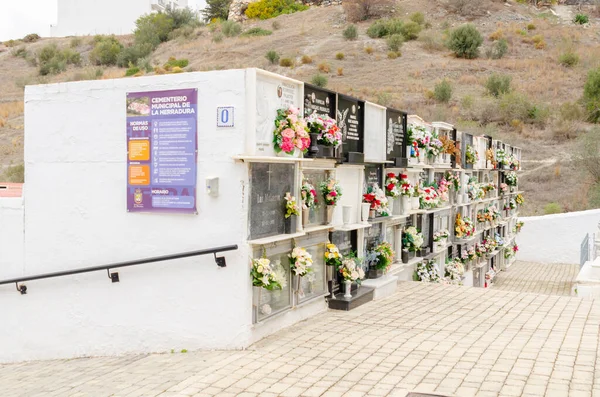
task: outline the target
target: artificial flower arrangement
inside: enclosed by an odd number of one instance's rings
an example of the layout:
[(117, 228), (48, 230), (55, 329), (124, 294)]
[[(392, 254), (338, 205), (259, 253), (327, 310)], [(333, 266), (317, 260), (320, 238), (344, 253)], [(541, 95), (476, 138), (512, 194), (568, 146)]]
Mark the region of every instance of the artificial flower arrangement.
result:
[(507, 193), (509, 190), (509, 186), (505, 183), (501, 183), (499, 187), (500, 188), (500, 192), (503, 194)]
[(495, 239), (485, 238), (479, 245), (480, 249), (483, 254), (490, 254), (496, 249), (497, 245), (497, 243)]
[(393, 262), (394, 257), (395, 253), (390, 243), (384, 241), (380, 243), (373, 248), (373, 252), (375, 255), (375, 259), (371, 265), (375, 269), (387, 271)]
[(477, 219), (479, 223), (490, 222), (492, 225), (500, 216), (500, 214), (498, 210), (495, 205), (491, 205), (487, 207), (482, 211), (483, 212), (477, 214)]
[(515, 254), (519, 251), (519, 248), (517, 244), (515, 243), (514, 242), (512, 249)]
[(355, 253), (351, 253), (343, 259), (339, 268), (339, 272), (344, 280), (347, 281), (356, 282), (357, 284), (361, 284), (361, 280), (365, 278), (365, 274), (360, 264), (360, 259), (356, 257)]
[(454, 259), (448, 259), (446, 263), (445, 269), (445, 273), (446, 281), (450, 284), (461, 284), (465, 272), (465, 268), (462, 262), (458, 257)]
[(476, 248), (472, 246), (472, 247), (467, 250), (468, 260), (471, 261), (475, 260), (477, 257), (477, 253)]
[(505, 177), (506, 183), (507, 185), (513, 187), (517, 186), (518, 182), (518, 177), (516, 173), (517, 172), (512, 171), (505, 173)]
[(459, 258), (463, 264), (465, 264), (469, 261), (469, 257), (468, 253), (466, 249), (463, 249), (462, 251), (461, 249), (461, 253)]
[(490, 162), (489, 163), (493, 165), (495, 164), (495, 160), (493, 148), (492, 150), (491, 148), (486, 150), (486, 160)]
[(515, 255), (512, 249), (512, 248), (508, 249), (505, 249), (504, 252), (504, 258), (506, 259), (510, 259)]
[(473, 146), (467, 144), (466, 146), (465, 157), (465, 162), (468, 164), (475, 164), (478, 160), (479, 162), (479, 155), (478, 153)]
[(307, 118), (307, 123), (310, 133), (318, 134), (317, 143), (321, 145), (337, 148), (342, 144), (342, 134), (340, 129), (337, 125), (336, 121), (328, 116), (320, 116), (314, 113)]
[(442, 149), (443, 153), (451, 155), (453, 155), (458, 166), (459, 164), (460, 167), (461, 157), (461, 152), (459, 148), (455, 145), (455, 142), (446, 136), (442, 136), (439, 138), (442, 143)]
[(449, 171), (447, 171), (444, 176), (444, 179), (448, 182), (450, 187), (452, 187), (455, 191), (459, 191), (461, 186), (460, 181), (460, 175), (458, 172), (454, 173)]
[(287, 109), (281, 109), (277, 110), (277, 116), (275, 120), (275, 127), (273, 141), (274, 145), (274, 149), (277, 153), (284, 152), (291, 155), (295, 149), (306, 152), (310, 145), (310, 138), (307, 125), (305, 121), (299, 114), (299, 109), (291, 106)]
[(486, 182), (488, 183), (484, 183), (481, 185), (481, 189), (487, 194), (488, 192), (496, 190), (496, 185), (492, 182)]
[(508, 163), (510, 169), (515, 171), (520, 170), (520, 163), (518, 159), (513, 155), (510, 155), (508, 161), (509, 165)]
[(289, 218), (294, 215), (299, 216), (300, 214), (296, 200), (297, 199), (293, 196), (288, 192), (287, 192), (284, 198), (285, 204), (285, 211), (286, 209), (285, 218)]
[(363, 202), (371, 204), (370, 209), (374, 211), (381, 216), (388, 216), (388, 200), (385, 194), (381, 188), (375, 183), (367, 188), (367, 193), (363, 194)]
[(434, 158), (442, 153), (443, 145), (443, 143), (436, 137), (438, 136), (433, 135), (430, 140), (428, 146), (427, 150), (429, 157)]
[(333, 266), (337, 270), (341, 266), (341, 262), (343, 258), (339, 250), (335, 244), (329, 242), (326, 245), (326, 250), (324, 255), (325, 259), (325, 264), (329, 266)]
[(508, 166), (510, 163), (507, 153), (502, 149), (498, 149), (496, 153), (496, 157), (498, 162), (499, 169), (500, 167), (501, 166)]
[(402, 239), (402, 248), (410, 252), (415, 252), (421, 249), (424, 242), (424, 239), (422, 234), (415, 226), (411, 226), (403, 230)]
[(425, 261), (418, 264), (415, 272), (414, 277), (416, 281), (437, 283), (440, 282), (440, 277), (436, 262), (433, 260), (428, 260), (430, 261)]
[(308, 209), (315, 208), (318, 202), (317, 197), (317, 193), (313, 185), (306, 180), (305, 179), (302, 186), (301, 193), (303, 209)]
[(515, 198), (515, 201), (517, 205), (523, 205), (524, 203), (524, 198), (522, 194), (518, 194)]
[(407, 142), (409, 142), (411, 150), (410, 151), (410, 157), (415, 158), (419, 157), (420, 152), (419, 149), (419, 145), (417, 140), (417, 136), (422, 132), (415, 129), (418, 127), (414, 127), (411, 125), (409, 125), (407, 131)]
[(282, 269), (273, 269), (269, 259), (265, 257), (252, 260), (251, 274), (252, 280), (252, 285), (272, 291), (277, 289), (281, 290), (286, 286), (285, 273)]
[(289, 255), (290, 261), (290, 266), (293, 273), (297, 276), (301, 277), (306, 275), (314, 269), (312, 269), (313, 261), (312, 256), (305, 248), (299, 247), (295, 247)]
[(519, 234), (524, 224), (524, 222), (522, 221), (517, 221), (517, 223), (515, 225), (514, 232)]
[(451, 186), (449, 182), (443, 177), (442, 177), (438, 183), (437, 193), (439, 197), (441, 202), (446, 202), (450, 199), (448, 193)]
[(410, 126), (409, 129), (409, 138), (412, 142), (416, 142), (418, 148), (422, 149), (427, 150), (428, 147), (432, 138), (432, 133), (425, 128), (420, 126)]
[(399, 186), (400, 194), (402, 195), (411, 197), (413, 194), (414, 189), (412, 185), (409, 181), (407, 175), (402, 174), (404, 175), (400, 175), (401, 180), (400, 181)]
[(396, 174), (392, 173), (388, 173), (386, 176), (386, 180), (385, 185), (386, 189), (385, 194), (386, 192), (386, 196), (394, 198), (399, 197), (401, 193), (400, 194), (400, 189), (399, 187), (400, 181), (396, 175)]
[(435, 208), (439, 206), (440, 202), (440, 198), (436, 189), (436, 185), (434, 184), (428, 186), (426, 185), (419, 189), (420, 197), (420, 208), (425, 209)]
[(479, 258), (483, 257), (486, 253), (485, 247), (483, 245), (479, 244), (478, 243), (475, 247), (475, 253), (477, 258)]
[(340, 184), (335, 180), (330, 178), (326, 181), (320, 183), (320, 189), (324, 199), (326, 205), (336, 205), (338, 201), (342, 195), (342, 190)]
[(466, 238), (471, 237), (474, 233), (475, 228), (473, 223), (470, 218), (466, 217), (463, 218), (459, 212), (456, 217), (455, 226), (455, 236), (458, 238)]
[(506, 211), (512, 210), (517, 208), (516, 202), (514, 198), (512, 198), (505, 204), (503, 209)]
[(442, 231), (438, 231), (433, 234), (433, 241), (436, 242), (441, 242), (447, 240), (449, 236), (449, 234), (448, 230), (440, 230)]
[(505, 244), (504, 240), (500, 234), (496, 232), (495, 235), (496, 246), (499, 247), (505, 246), (503, 245)]
[(467, 186), (467, 193), (470, 200), (472, 200), (483, 199), (485, 196), (485, 192), (481, 189), (481, 185), (478, 182), (476, 177), (470, 177)]

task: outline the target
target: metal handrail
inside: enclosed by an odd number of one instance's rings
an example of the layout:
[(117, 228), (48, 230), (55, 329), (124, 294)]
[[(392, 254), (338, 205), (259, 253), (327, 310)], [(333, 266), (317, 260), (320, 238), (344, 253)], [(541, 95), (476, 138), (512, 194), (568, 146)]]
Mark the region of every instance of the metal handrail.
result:
[(217, 247), (209, 249), (193, 251), (183, 253), (167, 255), (142, 259), (97, 266), (35, 275), (31, 276), (27, 276), (4, 280), (0, 280), (0, 285), (3, 285), (15, 283), (18, 291), (22, 294), (26, 294), (27, 286), (18, 284), (28, 281), (43, 279), (60, 277), (78, 274), (106, 270), (112, 282), (120, 282), (118, 272), (111, 273), (110, 269), (120, 268), (158, 262), (204, 255), (214, 254), (216, 264), (220, 267), (226, 267), (226, 261), (224, 257), (216, 257), (218, 252), (232, 251), (238, 249), (238, 245), (229, 245), (227, 246)]

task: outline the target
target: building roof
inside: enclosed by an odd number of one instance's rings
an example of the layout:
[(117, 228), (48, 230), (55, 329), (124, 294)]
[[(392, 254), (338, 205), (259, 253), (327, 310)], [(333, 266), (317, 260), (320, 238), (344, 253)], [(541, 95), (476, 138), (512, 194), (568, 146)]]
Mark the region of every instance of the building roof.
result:
[(22, 196), (23, 184), (21, 183), (6, 183), (0, 182), (0, 198), (3, 197), (20, 197)]

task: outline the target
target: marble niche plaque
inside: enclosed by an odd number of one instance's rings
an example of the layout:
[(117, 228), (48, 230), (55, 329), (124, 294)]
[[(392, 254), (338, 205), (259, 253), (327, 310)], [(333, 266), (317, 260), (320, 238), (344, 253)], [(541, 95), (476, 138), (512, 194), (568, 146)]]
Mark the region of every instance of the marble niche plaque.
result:
[(405, 135), (407, 128), (407, 115), (403, 112), (388, 108), (386, 111), (386, 157), (388, 161), (393, 161), (395, 167), (406, 167), (408, 163), (406, 150)]
[(342, 147), (343, 161), (351, 163), (364, 163), (364, 102), (348, 96), (338, 94), (337, 113), (337, 122), (342, 134)]

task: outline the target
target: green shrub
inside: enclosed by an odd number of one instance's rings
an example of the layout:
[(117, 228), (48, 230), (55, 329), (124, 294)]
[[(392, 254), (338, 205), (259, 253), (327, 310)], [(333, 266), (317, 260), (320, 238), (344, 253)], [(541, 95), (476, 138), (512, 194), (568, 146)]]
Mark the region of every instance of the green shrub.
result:
[(37, 54), (37, 59), (39, 66), (39, 74), (43, 76), (53, 74), (58, 74), (66, 70), (67, 64), (79, 65), (81, 62), (81, 57), (79, 53), (70, 49), (60, 50), (56, 44), (52, 43), (40, 49)]
[(176, 8), (169, 6), (166, 9), (165, 13), (173, 22), (173, 30), (176, 30), (189, 27), (190, 28), (194, 28), (202, 25), (196, 13), (187, 7), (181, 8)]
[(224, 21), (221, 25), (221, 32), (227, 37), (232, 37), (236, 36), (240, 34), (242, 29), (241, 24), (237, 23), (238, 22), (231, 21), (227, 20), (229, 21)]
[(560, 106), (559, 111), (559, 115), (561, 120), (570, 121), (581, 121), (585, 120), (585, 113), (581, 105), (577, 102), (565, 102)]
[(265, 58), (272, 64), (276, 64), (278, 63), (280, 58), (279, 54), (276, 51), (272, 50), (271, 50), (266, 53)]
[(596, 123), (600, 122), (600, 68), (589, 71), (587, 78), (584, 88), (584, 93), (583, 98), (586, 109), (588, 113), (589, 121)]
[(119, 55), (123, 49), (123, 46), (115, 36), (101, 36), (98, 40), (94, 39), (95, 43), (96, 43), (89, 55), (89, 59), (92, 64), (99, 65), (116, 65), (118, 60)]
[(421, 25), (413, 21), (408, 21), (403, 24), (400, 30), (400, 32), (404, 37), (407, 40), (414, 40), (418, 38), (418, 36), (422, 29)]
[(589, 17), (585, 14), (577, 14), (574, 19), (573, 21), (574, 23), (582, 25), (588, 23), (589, 21)]
[(283, 67), (292, 67), (294, 64), (293, 60), (290, 58), (283, 58), (279, 60), (279, 65)]
[(563, 212), (562, 208), (558, 203), (554, 202), (550, 203), (549, 203), (544, 206), (544, 214), (546, 215), (562, 213)]
[(154, 69), (148, 57), (144, 57), (137, 60), (136, 65), (139, 69), (144, 71), (147, 73), (152, 72), (153, 68)]
[(303, 4), (297, 3), (293, 0), (259, 0), (249, 4), (244, 14), (249, 18), (268, 19), (284, 14), (290, 14), (295, 12), (307, 10), (309, 7)]
[(502, 38), (501, 38), (493, 44), (491, 48), (488, 52), (488, 57), (492, 59), (501, 59), (508, 51), (508, 43), (506, 39)]
[(425, 23), (425, 17), (423, 13), (421, 12), (416, 12), (412, 14), (411, 14), (409, 18), (412, 21), (420, 25), (424, 25)]
[(169, 70), (175, 67), (183, 68), (187, 67), (189, 63), (188, 59), (177, 59), (174, 57), (170, 57), (168, 61), (163, 65), (164, 70)]
[(343, 37), (347, 40), (356, 40), (358, 36), (358, 31), (356, 26), (354, 25), (349, 25), (344, 29), (343, 33)]
[(73, 37), (70, 42), (70, 46), (71, 48), (75, 48), (79, 47), (82, 43), (82, 39), (79, 37)]
[(129, 77), (130, 76), (136, 75), (136, 74), (140, 73), (140, 68), (136, 67), (138, 66), (134, 66), (129, 68), (126, 70), (125, 76)]
[(339, 51), (336, 55), (336, 59), (339, 60), (343, 60), (345, 57), (344, 53), (340, 52)]
[(435, 85), (434, 90), (434, 98), (439, 102), (445, 103), (449, 102), (452, 96), (452, 91), (453, 91), (451, 83), (445, 79), (439, 83)]
[(531, 23), (530, 22), (527, 26), (527, 30), (531, 31), (532, 30), (536, 30), (536, 28), (535, 24)]
[(450, 35), (447, 45), (449, 49), (453, 51), (457, 57), (472, 59), (477, 57), (479, 53), (479, 48), (483, 42), (483, 38), (474, 25), (469, 24), (465, 24), (453, 30)]
[(25, 46), (19, 46), (21, 47), (16, 47), (11, 50), (10, 52), (12, 56), (16, 57), (27, 58), (29, 54), (29, 52), (27, 51)]
[(223, 33), (219, 32), (217, 32), (213, 34), (212, 39), (213, 42), (218, 43), (222, 42), (224, 38), (225, 37)]
[(445, 50), (445, 46), (441, 38), (431, 32), (420, 35), (419, 41), (423, 43), (423, 48), (428, 51), (440, 51)]
[(24, 165), (20, 163), (20, 165), (11, 166), (7, 167), (1, 179), (7, 182), (12, 183), (24, 183), (24, 178), (25, 174)]
[(314, 85), (318, 87), (326, 87), (328, 83), (328, 81), (327, 77), (321, 74), (317, 74), (312, 77), (311, 82)]
[(206, 7), (201, 11), (203, 15), (203, 19), (207, 22), (211, 22), (218, 19), (222, 20), (226, 20), (228, 17), (230, 5), (232, 0), (206, 0)]
[(21, 44), (23, 42), (20, 40), (11, 40), (13, 39), (6, 41), (3, 43), (6, 47), (11, 48)]
[(559, 58), (559, 63), (563, 66), (568, 67), (572, 67), (576, 66), (579, 62), (579, 56), (574, 52), (570, 50), (568, 50), (560, 55)]
[(399, 19), (395, 19), (380, 19), (374, 22), (367, 30), (367, 35), (372, 38), (380, 38), (391, 35), (396, 34), (403, 34), (403, 30), (404, 22)]
[(543, 124), (547, 119), (549, 115), (549, 108), (532, 103), (528, 97), (523, 94), (514, 92), (510, 92), (501, 96), (499, 103), (499, 112), (502, 119), (506, 124), (510, 124), (516, 121), (535, 124)]
[(161, 43), (167, 41), (170, 33), (174, 30), (175, 24), (172, 18), (166, 14), (161, 12), (140, 16), (136, 21), (136, 29), (134, 30), (135, 44), (147, 44), (151, 45), (153, 50)]
[(31, 43), (36, 42), (42, 38), (37, 34), (35, 33), (31, 34), (28, 34), (21, 40), (26, 43)]
[(186, 26), (181, 27), (174, 30), (169, 33), (169, 40), (173, 40), (178, 38), (189, 39), (194, 38), (196, 35), (196, 27), (190, 25), (186, 25)]
[(489, 76), (485, 84), (485, 87), (490, 95), (497, 97), (510, 92), (511, 88), (510, 86), (512, 78), (508, 75), (503, 75), (494, 73)]
[(399, 34), (394, 34), (390, 36), (389, 36), (387, 40), (388, 49), (395, 52), (399, 51), (399, 50), (402, 45), (404, 41), (403, 35)]
[(241, 35), (244, 36), (264, 36), (271, 35), (273, 31), (269, 30), (263, 29), (259, 27), (255, 27), (246, 31)]
[(120, 67), (127, 67), (131, 64), (136, 64), (139, 59), (148, 57), (152, 53), (153, 49), (152, 45), (148, 43), (144, 44), (135, 44), (129, 47), (123, 49), (119, 54), (117, 58), (117, 65)]

